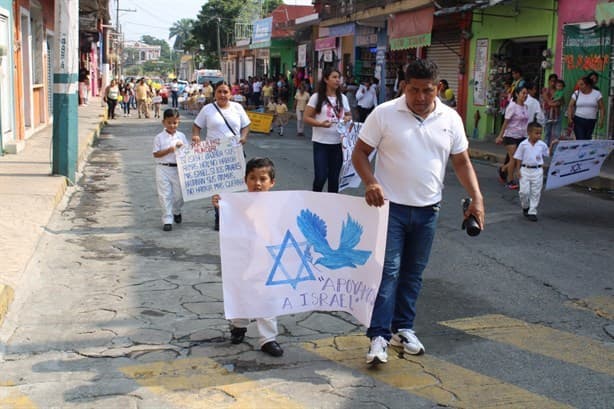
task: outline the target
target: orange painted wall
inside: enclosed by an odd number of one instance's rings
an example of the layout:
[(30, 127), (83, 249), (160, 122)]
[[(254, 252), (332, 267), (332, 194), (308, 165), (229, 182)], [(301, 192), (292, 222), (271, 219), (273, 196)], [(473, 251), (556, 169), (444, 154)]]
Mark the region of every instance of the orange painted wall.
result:
[[(15, 117), (16, 121), (15, 126), (15, 140), (21, 140), (25, 139), (25, 131), (23, 107), (21, 103), (24, 99), (22, 89), (23, 85), (23, 68), (21, 62), (21, 49), (14, 48), (13, 62), (15, 62), (14, 67), (14, 101)], [(21, 0), (14, 3), (14, 8), (13, 12), (15, 24), (13, 34), (14, 44), (20, 44), (21, 38), (21, 29), (20, 4), (25, 1)]]

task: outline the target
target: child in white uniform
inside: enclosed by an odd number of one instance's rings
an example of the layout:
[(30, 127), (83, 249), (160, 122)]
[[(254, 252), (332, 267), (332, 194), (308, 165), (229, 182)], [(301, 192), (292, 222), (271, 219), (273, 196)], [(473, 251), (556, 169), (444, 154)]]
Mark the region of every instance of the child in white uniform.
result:
[(175, 150), (180, 148), (188, 143), (185, 135), (177, 130), (179, 125), (179, 111), (176, 109), (166, 109), (163, 114), (163, 124), (165, 129), (155, 137), (154, 141), (153, 154), (157, 164), (156, 169), (156, 176), (158, 196), (162, 210), (163, 231), (171, 231), (173, 222), (178, 224), (182, 222), (181, 210), (184, 202), (179, 180)]
[(531, 122), (527, 128), (528, 138), (519, 144), (518, 148), (514, 154), (514, 159), (518, 160), (516, 169), (516, 173), (520, 175), (519, 196), (524, 216), (533, 221), (537, 221), (537, 208), (539, 204), (543, 182), (543, 168), (544, 158), (549, 156), (549, 149), (545, 142), (541, 141), (542, 129), (542, 125), (537, 122)]

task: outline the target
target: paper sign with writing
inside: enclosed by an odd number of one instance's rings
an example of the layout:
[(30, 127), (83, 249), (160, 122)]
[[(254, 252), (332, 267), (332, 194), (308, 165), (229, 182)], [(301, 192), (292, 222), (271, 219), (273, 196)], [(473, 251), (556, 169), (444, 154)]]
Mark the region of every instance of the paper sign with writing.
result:
[(614, 140), (571, 140), (569, 141), (561, 141), (558, 143), (549, 166), (545, 190), (553, 189), (595, 177), (599, 175), (602, 166), (605, 160), (614, 148)]
[[(343, 125), (340, 123), (338, 126), (338, 130), (342, 137), (343, 162), (340, 174), (339, 191), (341, 191), (347, 188), (356, 188), (360, 186), (361, 180), (352, 163), (352, 154), (357, 142), (359, 133), (363, 123), (359, 122), (348, 122)], [(375, 155), (375, 149), (369, 157), (370, 162)]]
[(245, 162), (242, 146), (229, 139), (202, 141), (198, 145), (186, 147), (177, 152), (177, 160), (179, 177), (184, 201), (196, 200), (212, 196), (217, 193), (238, 191), (247, 189), (244, 182)]
[(380, 208), (369, 207), (363, 198), (336, 194), (301, 191), (235, 193), (223, 195), (220, 204), (220, 242), (225, 314), (227, 318), (253, 318), (277, 316), (315, 310), (328, 311), (344, 311), (352, 315), (365, 326), (369, 325), (373, 307), (381, 279), (385, 249), (388, 214), (388, 204)]

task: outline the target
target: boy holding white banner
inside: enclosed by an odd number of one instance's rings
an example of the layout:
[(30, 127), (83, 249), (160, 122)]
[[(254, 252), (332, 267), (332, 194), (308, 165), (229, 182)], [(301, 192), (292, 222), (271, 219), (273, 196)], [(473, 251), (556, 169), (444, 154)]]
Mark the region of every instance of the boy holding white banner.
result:
[(175, 151), (188, 143), (185, 135), (177, 130), (179, 125), (179, 111), (173, 108), (164, 110), (163, 117), (163, 124), (165, 129), (155, 137), (153, 151), (153, 155), (156, 160), (156, 178), (158, 195), (163, 214), (162, 217), (163, 231), (171, 231), (173, 222), (178, 224), (182, 222), (181, 209), (184, 203), (179, 178)]
[[(275, 184), (275, 168), (273, 162), (268, 158), (252, 158), (246, 163), (245, 180), (248, 192), (262, 192), (269, 191)], [(283, 350), (276, 339), (278, 333), (276, 316), (269, 318), (260, 318), (256, 319), (256, 324), (258, 332), (260, 336), (260, 345), (262, 351), (274, 357), (279, 357), (283, 355)], [(231, 319), (231, 343), (236, 344), (240, 344), (244, 339), (247, 329), (249, 323), (249, 319)], [(212, 198), (212, 203), (216, 210), (219, 208), (219, 204), (220, 196), (215, 194)]]

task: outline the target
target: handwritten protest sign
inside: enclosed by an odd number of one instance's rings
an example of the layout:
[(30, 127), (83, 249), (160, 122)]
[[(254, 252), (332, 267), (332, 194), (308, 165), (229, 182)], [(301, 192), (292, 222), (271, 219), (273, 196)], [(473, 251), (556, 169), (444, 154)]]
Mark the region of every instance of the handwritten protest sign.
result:
[[(338, 124), (338, 130), (342, 136), (343, 163), (341, 168), (339, 186), (339, 192), (347, 188), (356, 188), (360, 186), (361, 180), (354, 167), (351, 159), (354, 148), (357, 142), (359, 133), (363, 123), (357, 122), (347, 122), (344, 124)], [(368, 158), (372, 160), (375, 155), (375, 149)]]
[(381, 279), (385, 249), (388, 214), (388, 204), (379, 208), (369, 207), (362, 198), (336, 194), (301, 191), (236, 193), (224, 195), (220, 203), (221, 218), (220, 243), (225, 315), (228, 319), (268, 317), (316, 310), (348, 312), (364, 325), (368, 326)]
[(614, 148), (614, 140), (571, 140), (569, 141), (560, 141), (557, 146), (552, 158), (548, 171), (548, 175), (545, 190), (549, 190), (592, 178), (598, 176), (601, 168), (605, 160)]
[(235, 145), (231, 138), (219, 140), (204, 141), (194, 146), (186, 147), (177, 152), (177, 161), (179, 177), (184, 201), (189, 201), (209, 197), (218, 193), (245, 190), (246, 187), (244, 183), (245, 161), (241, 145)]

